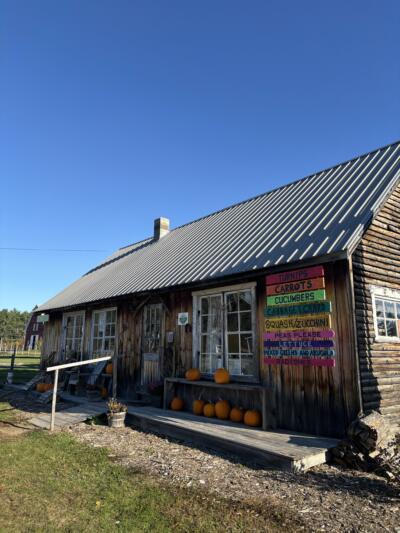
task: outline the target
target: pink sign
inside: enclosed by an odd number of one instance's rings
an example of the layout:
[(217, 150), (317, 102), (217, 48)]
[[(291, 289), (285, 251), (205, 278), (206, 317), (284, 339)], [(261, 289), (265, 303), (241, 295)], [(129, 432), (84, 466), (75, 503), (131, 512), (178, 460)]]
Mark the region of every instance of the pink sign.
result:
[(335, 365), (335, 359), (331, 358), (286, 358), (264, 357), (264, 363), (274, 365), (283, 365), (302, 366), (311, 366), (334, 367)]
[(269, 332), (264, 332), (264, 340), (308, 340), (329, 339), (335, 337), (335, 332), (331, 329), (324, 330), (319, 330), (315, 331), (301, 330), (285, 331), (285, 330)]
[(322, 265), (290, 271), (273, 274), (266, 276), (266, 285), (276, 284), (280, 284), (302, 280), (320, 277), (324, 276), (324, 267)]

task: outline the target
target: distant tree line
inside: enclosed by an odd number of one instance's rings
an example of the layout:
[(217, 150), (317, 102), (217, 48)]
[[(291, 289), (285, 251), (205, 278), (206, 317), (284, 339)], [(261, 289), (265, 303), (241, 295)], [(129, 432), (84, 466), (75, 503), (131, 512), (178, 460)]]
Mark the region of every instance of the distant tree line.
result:
[(25, 331), (25, 327), (31, 313), (27, 311), (19, 311), (15, 308), (10, 310), (6, 309), (0, 310), (0, 339), (6, 339), (10, 340), (13, 339), (17, 340), (23, 338)]

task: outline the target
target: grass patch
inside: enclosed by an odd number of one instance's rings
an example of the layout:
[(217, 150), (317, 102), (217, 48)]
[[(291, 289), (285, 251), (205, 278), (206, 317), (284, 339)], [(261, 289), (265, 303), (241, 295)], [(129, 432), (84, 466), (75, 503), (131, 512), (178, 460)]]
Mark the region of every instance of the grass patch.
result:
[(15, 409), (11, 407), (10, 403), (4, 402), (0, 402), (0, 422), (14, 421), (15, 417)]
[(267, 513), (263, 516), (255, 509), (215, 498), (205, 493), (167, 487), (140, 473), (131, 472), (109, 461), (106, 449), (92, 448), (80, 443), (65, 433), (51, 434), (38, 430), (12, 441), (0, 442), (0, 497), (1, 503), (0, 532), (50, 531), (87, 532), (92, 531), (163, 532), (278, 531), (279, 527)]
[[(40, 361), (40, 355), (29, 352), (17, 352), (15, 362), (13, 381), (15, 383), (24, 383), (32, 379), (39, 369)], [(4, 358), (5, 354), (0, 352), (0, 366), (8, 366), (8, 368), (0, 368), (0, 383), (6, 382), (7, 376), (11, 362), (11, 354), (9, 358)]]

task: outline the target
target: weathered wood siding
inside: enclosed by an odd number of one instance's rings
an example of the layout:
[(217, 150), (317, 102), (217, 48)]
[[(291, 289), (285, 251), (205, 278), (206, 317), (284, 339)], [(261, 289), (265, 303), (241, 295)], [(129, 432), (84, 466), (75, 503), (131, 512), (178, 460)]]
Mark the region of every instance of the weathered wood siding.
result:
[(41, 352), (41, 357), (43, 362), (50, 356), (54, 354), (58, 355), (60, 348), (61, 337), (62, 323), (62, 313), (54, 313), (50, 315), (50, 320), (44, 324), (43, 338)]
[[(352, 318), (352, 291), (347, 261), (342, 261), (325, 265), (326, 298), (332, 301), (332, 327), (335, 331), (336, 364), (333, 368), (325, 367), (275, 365), (261, 365), (262, 381), (271, 393), (266, 415), (276, 427), (329, 436), (340, 436), (344, 434), (347, 426), (356, 416), (360, 408), (355, 345), (355, 335)], [(260, 328), (263, 320), (263, 304), (259, 306)], [(266, 293), (264, 285), (260, 290), (260, 297)]]
[(370, 286), (372, 285), (400, 290), (400, 184), (392, 193), (373, 221), (353, 255), (354, 286), (355, 294), (358, 348), (362, 389), (363, 406), (365, 411), (378, 410), (392, 419), (399, 425), (400, 419), (400, 343), (376, 342)]
[[(259, 374), (256, 379), (268, 389), (268, 398), (265, 416), (269, 426), (330, 436), (343, 435), (348, 424), (357, 414), (360, 408), (352, 308), (353, 296), (347, 261), (325, 265), (327, 299), (332, 300), (332, 327), (336, 332), (336, 366), (332, 368), (273, 365), (268, 366), (263, 363), (263, 346), (265, 291), (265, 275), (259, 276), (257, 280), (257, 342), (256, 350)], [(188, 312), (191, 318), (193, 313), (192, 292), (187, 289), (146, 297), (133, 297), (118, 301), (109, 302), (85, 309), (84, 353), (90, 353), (91, 322), (93, 310), (117, 306), (117, 352), (119, 356), (118, 371), (118, 394), (128, 400), (136, 398), (141, 379), (142, 337), (143, 314), (146, 304), (161, 304), (164, 311), (165, 334), (161, 360), (161, 376), (184, 377), (185, 371), (193, 365), (192, 338), (192, 317), (188, 326), (177, 326), (178, 312)], [(206, 387), (183, 386), (180, 390), (184, 397), (186, 408), (190, 410), (193, 399), (201, 397), (207, 400), (216, 400), (222, 395), (232, 403), (247, 408), (262, 408), (258, 393), (242, 391), (220, 391)], [(52, 317), (46, 328), (44, 345), (47, 351), (58, 350), (61, 331), (61, 314)], [(168, 332), (173, 332), (173, 342), (168, 342)]]

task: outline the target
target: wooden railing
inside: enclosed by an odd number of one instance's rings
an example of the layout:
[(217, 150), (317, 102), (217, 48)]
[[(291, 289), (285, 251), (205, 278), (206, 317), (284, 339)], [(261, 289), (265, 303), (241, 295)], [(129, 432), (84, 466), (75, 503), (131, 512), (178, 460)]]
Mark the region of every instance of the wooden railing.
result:
[[(91, 364), (95, 364), (99, 362), (110, 360), (113, 358), (109, 356), (92, 359), (71, 363), (58, 365), (46, 368), (47, 372), (55, 371), (54, 386), (53, 390), (51, 414), (50, 431), (54, 431), (55, 417), (56, 407), (59, 370)], [(115, 376), (113, 376), (113, 380), (115, 383)], [(115, 388), (114, 385), (113, 383), (113, 388)]]

